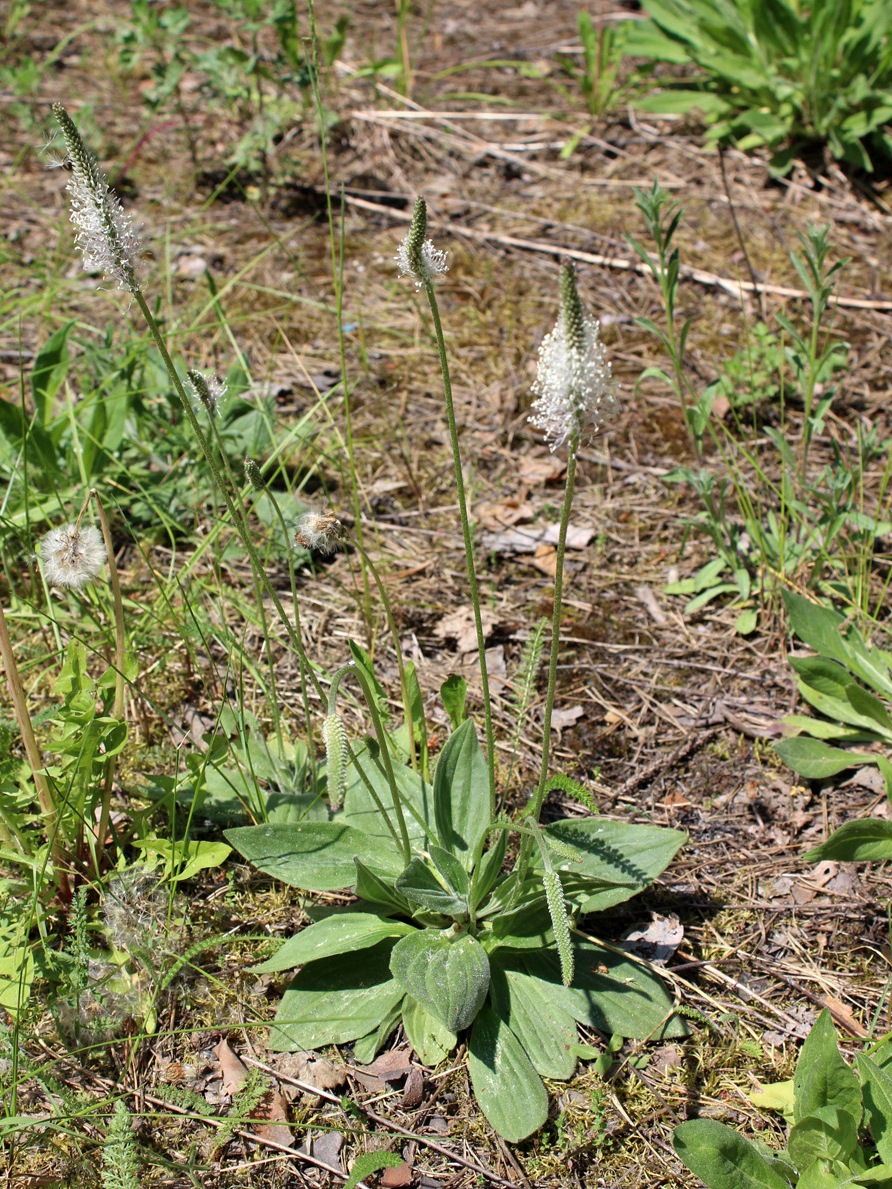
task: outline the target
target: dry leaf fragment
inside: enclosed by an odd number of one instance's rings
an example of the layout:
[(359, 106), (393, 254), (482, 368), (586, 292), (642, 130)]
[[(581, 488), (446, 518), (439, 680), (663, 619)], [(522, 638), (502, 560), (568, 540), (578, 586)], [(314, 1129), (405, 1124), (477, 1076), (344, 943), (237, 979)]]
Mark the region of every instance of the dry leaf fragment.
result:
[[(476, 628), (473, 607), (465, 606), (457, 609), (446, 616), (434, 627), (434, 633), (441, 638), (456, 638), (458, 652), (467, 653), (475, 651), (477, 646)], [(481, 607), (481, 617), (484, 639), (489, 638), (499, 619), (490, 611)]]
[(266, 1094), (252, 1116), (254, 1120), (266, 1119), (270, 1121), (265, 1123), (258, 1122), (253, 1127), (259, 1137), (284, 1146), (292, 1146), (294, 1141), (288, 1122), (288, 1109), (286, 1100), (278, 1089), (272, 1089)]
[(385, 1189), (401, 1189), (412, 1184), (414, 1180), (414, 1174), (408, 1163), (404, 1162), (398, 1166), (386, 1168), (381, 1175), (381, 1186)]
[(554, 709), (552, 713), (551, 725), (552, 729), (558, 733), (559, 737), (564, 729), (573, 725), (584, 715), (584, 710), (581, 704), (564, 709)]
[(521, 458), (518, 468), (518, 477), (521, 482), (528, 485), (551, 483), (557, 482), (562, 478), (566, 468), (566, 463), (560, 456), (549, 453), (540, 457), (530, 454), (526, 454)]
[(413, 1064), (407, 1077), (401, 1106), (403, 1110), (413, 1110), (419, 1106), (423, 1097), (424, 1078), (421, 1069)]
[(513, 526), (523, 521), (531, 519), (533, 514), (533, 509), (530, 501), (521, 501), (517, 499), (508, 498), (500, 501), (478, 505), (474, 510), (474, 517), (478, 524), (488, 529), (496, 529)]
[[(346, 1072), (344, 1066), (337, 1066), (312, 1051), (305, 1052), (274, 1054), (270, 1062), (278, 1073), (307, 1084), (321, 1091), (334, 1091), (346, 1082)], [(299, 1092), (296, 1087), (292, 1087), (295, 1093)]]
[[(561, 529), (558, 522), (544, 527), (515, 528), (496, 533), (486, 533), (481, 535), (481, 543), (488, 550), (498, 553), (534, 553), (542, 545), (557, 546)], [(588, 546), (594, 535), (594, 529), (572, 524), (567, 529), (566, 548), (573, 550), (582, 550)]]
[(247, 1076), (247, 1069), (229, 1045), (224, 1037), (213, 1050), (220, 1063), (223, 1092), (233, 1097), (239, 1091)]

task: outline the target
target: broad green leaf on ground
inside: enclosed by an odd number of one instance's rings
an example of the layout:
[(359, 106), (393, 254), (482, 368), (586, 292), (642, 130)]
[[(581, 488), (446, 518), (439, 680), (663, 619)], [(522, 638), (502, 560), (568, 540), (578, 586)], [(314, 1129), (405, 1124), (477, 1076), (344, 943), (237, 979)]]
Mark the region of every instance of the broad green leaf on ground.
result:
[(552, 984), (530, 975), (521, 969), (504, 966), (496, 959), (492, 966), (491, 1001), (494, 1009), (517, 1037), (540, 1076), (561, 1080), (571, 1078), (576, 1066), (575, 1048), (578, 1043), (577, 1024), (571, 1013), (555, 1001)]
[(868, 818), (845, 823), (822, 844), (808, 852), (804, 857), (808, 861), (822, 861), (826, 859), (840, 861), (883, 861), (892, 858), (892, 820)]
[(391, 976), (389, 961), (393, 943), (388, 940), (364, 952), (360, 962), (350, 953), (310, 963), (299, 972), (284, 993), (271, 1030), (268, 1046), (272, 1051), (291, 1051), (353, 1041), (372, 1032), (398, 1008), (405, 991)]
[(830, 1013), (824, 1008), (813, 1026), (801, 1049), (794, 1076), (794, 1117), (797, 1122), (829, 1105), (850, 1114), (856, 1128), (860, 1125), (862, 1110), (862, 1096), (858, 1080), (839, 1052), (836, 1033)]
[(333, 891), (353, 886), (356, 874), (354, 856), (359, 857), (379, 873), (397, 875), (401, 867), (398, 853), (381, 846), (379, 840), (340, 822), (311, 822), (295, 824), (268, 824), (225, 830), (225, 836), (244, 857), (265, 873), (289, 885), (312, 891)]
[(398, 1001), (371, 1032), (355, 1040), (353, 1045), (354, 1059), (361, 1064), (368, 1064), (372, 1062), (401, 1021), (402, 1009), (402, 1001)]
[(490, 967), (486, 952), (480, 943), (467, 934), (461, 936), (433, 930), (414, 930), (412, 934), (402, 938), (394, 945), (390, 963), (392, 973), (403, 989), (452, 1032), (457, 1032), (471, 1024), (486, 997), (490, 980)]
[(579, 820), (561, 820), (545, 826), (544, 837), (556, 840), (557, 845), (549, 848), (555, 868), (574, 877), (590, 877), (602, 882), (606, 887), (585, 899), (578, 907), (585, 913), (599, 911), (623, 902), (650, 884), (669, 864), (688, 836), (681, 831), (609, 821), (598, 817)]
[(410, 1044), (421, 1062), (426, 1065), (433, 1066), (444, 1060), (457, 1044), (457, 1035), (427, 1011), (413, 996), (406, 994), (402, 1007), (402, 1018), (405, 1031)]
[(489, 1006), (485, 1004), (475, 1021), (470, 1036), (468, 1048), (469, 1073), (477, 1101), (487, 1119), (497, 1132), (511, 1142), (518, 1142), (535, 1132), (545, 1123), (548, 1113), (548, 1099), (544, 1085), (514, 1033)]
[(388, 938), (397, 938), (414, 931), (414, 926), (370, 913), (348, 911), (335, 914), (307, 927), (287, 940), (272, 957), (251, 968), (256, 972), (274, 972), (288, 970), (312, 961), (369, 948)]
[(687, 1035), (688, 1029), (683, 1019), (674, 1015), (673, 1004), (660, 977), (645, 965), (593, 943), (574, 942), (575, 972), (572, 987), (563, 987), (557, 955), (552, 949), (523, 954), (524, 966), (530, 974), (552, 984), (554, 1002), (580, 1022), (604, 1032), (637, 1039), (653, 1038), (658, 1039)]
[(479, 745), (473, 720), (468, 719), (455, 730), (446, 743), (436, 765), (433, 794), (436, 826), (439, 842), (444, 848), (460, 858), (466, 869), (470, 870), (474, 850), (480, 843), (490, 823), (489, 782), (487, 764)]
[(848, 1111), (826, 1105), (800, 1120), (790, 1129), (787, 1146), (790, 1159), (800, 1171), (818, 1159), (847, 1163), (857, 1148), (857, 1125)]
[(726, 1125), (714, 1120), (696, 1119), (681, 1124), (673, 1134), (673, 1146), (680, 1159), (710, 1189), (789, 1189), (789, 1182), (775, 1171), (753, 1143)]
[(870, 1126), (870, 1132), (880, 1157), (885, 1164), (892, 1166), (892, 1075), (865, 1054), (858, 1054), (856, 1060), (865, 1108)]
[(781, 739), (773, 745), (776, 752), (787, 766), (806, 779), (824, 779), (847, 769), (871, 763), (873, 758), (868, 754), (861, 754), (833, 747), (817, 739), (801, 736), (788, 739)]

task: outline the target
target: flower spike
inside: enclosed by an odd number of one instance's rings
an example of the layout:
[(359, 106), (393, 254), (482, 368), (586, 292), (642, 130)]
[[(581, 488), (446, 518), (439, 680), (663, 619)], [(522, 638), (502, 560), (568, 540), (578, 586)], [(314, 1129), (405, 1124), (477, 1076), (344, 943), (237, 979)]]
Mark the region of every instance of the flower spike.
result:
[(592, 438), (617, 407), (610, 366), (599, 338), (599, 323), (584, 310), (578, 292), (572, 262), (561, 267), (561, 308), (555, 328), (543, 340), (539, 350), (537, 378), (532, 387), (537, 398), (533, 404), (529, 421), (543, 432), (552, 452), (568, 441), (574, 450), (580, 442)]
[(419, 197), (416, 201), (410, 230), (399, 246), (396, 258), (400, 266), (401, 274), (414, 279), (417, 288), (433, 283), (439, 275), (447, 271), (447, 254), (443, 251), (435, 248), (432, 240), (425, 238), (427, 227), (427, 215), (425, 199)]
[(82, 252), (84, 267), (87, 271), (102, 271), (122, 288), (134, 293), (139, 289), (136, 266), (138, 243), (130, 218), (125, 215), (118, 198), (108, 187), (107, 180), (95, 157), (85, 145), (76, 126), (63, 106), (57, 103), (53, 105), (53, 112), (64, 137), (71, 174), (67, 189), (71, 196), (71, 221), (76, 229), (75, 241)]

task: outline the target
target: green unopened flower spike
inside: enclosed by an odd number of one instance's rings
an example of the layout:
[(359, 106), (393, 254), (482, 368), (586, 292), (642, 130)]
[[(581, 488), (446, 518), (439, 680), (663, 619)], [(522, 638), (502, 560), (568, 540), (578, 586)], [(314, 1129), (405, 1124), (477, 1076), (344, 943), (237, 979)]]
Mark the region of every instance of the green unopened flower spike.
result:
[(569, 263), (561, 267), (561, 308), (554, 330), (544, 338), (539, 350), (537, 378), (532, 387), (537, 398), (531, 407), (530, 423), (542, 430), (552, 452), (568, 441), (573, 447), (592, 438), (615, 411), (617, 406), (610, 366), (599, 338), (599, 323), (584, 311), (576, 286), (574, 266)]
[(574, 973), (574, 958), (570, 935), (570, 924), (559, 873), (553, 870), (546, 870), (543, 875), (543, 882), (547, 905), (555, 936), (555, 941), (560, 963), (563, 984), (568, 987), (572, 984)]
[(445, 252), (435, 248), (431, 240), (425, 238), (427, 227), (427, 215), (425, 199), (419, 197), (416, 201), (410, 230), (399, 246), (396, 258), (399, 264), (402, 275), (413, 278), (417, 288), (433, 283), (439, 275), (447, 271), (447, 256)]
[(346, 786), (347, 760), (347, 736), (343, 721), (338, 713), (329, 713), (324, 720), (322, 730), (327, 762), (327, 783), (329, 800), (332, 808), (339, 808), (343, 802)]
[(85, 146), (73, 121), (61, 104), (54, 104), (52, 109), (64, 137), (70, 171), (70, 178), (67, 188), (71, 198), (71, 221), (76, 230), (75, 242), (82, 252), (84, 267), (89, 272), (101, 271), (123, 288), (135, 293), (139, 288), (136, 266), (138, 243), (130, 218), (126, 216), (116, 195), (109, 189), (106, 178), (93, 154)]
[(244, 466), (245, 474), (252, 487), (258, 491), (263, 491), (267, 487), (257, 462), (247, 456), (244, 461)]

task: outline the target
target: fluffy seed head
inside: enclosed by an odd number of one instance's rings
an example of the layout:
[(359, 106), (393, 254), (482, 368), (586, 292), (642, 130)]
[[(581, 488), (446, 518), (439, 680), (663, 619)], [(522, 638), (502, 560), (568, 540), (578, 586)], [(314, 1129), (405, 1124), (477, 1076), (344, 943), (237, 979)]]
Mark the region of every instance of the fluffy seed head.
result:
[(561, 308), (555, 328), (543, 340), (539, 350), (537, 378), (532, 387), (537, 398), (532, 406), (529, 421), (543, 432), (552, 452), (568, 441), (573, 445), (591, 439), (618, 408), (610, 366), (599, 338), (599, 323), (584, 311), (576, 287), (573, 265), (567, 264), (561, 269)]
[(191, 398), (191, 402), (196, 413), (203, 408), (211, 415), (220, 416), (222, 404), (226, 396), (227, 386), (213, 374), (207, 375), (195, 369), (189, 369), (187, 373), (187, 392)]
[(91, 525), (72, 525), (55, 529), (42, 538), (39, 546), (46, 580), (50, 586), (68, 587), (77, 590), (89, 583), (99, 574), (107, 556), (102, 536), (99, 530)]
[(408, 234), (400, 244), (395, 258), (399, 264), (402, 275), (414, 279), (417, 288), (434, 282), (439, 275), (447, 271), (447, 256), (444, 251), (436, 249), (431, 239), (425, 239), (427, 224), (426, 203), (420, 196), (416, 201), (412, 223)]
[(125, 215), (118, 198), (108, 187), (107, 180), (93, 155), (84, 144), (75, 124), (61, 104), (53, 104), (53, 112), (60, 126), (65, 142), (70, 173), (67, 189), (71, 197), (71, 221), (76, 230), (75, 241), (82, 254), (85, 270), (92, 272), (101, 271), (120, 287), (135, 293), (139, 287), (136, 265), (139, 244), (129, 217)]
[(343, 526), (330, 511), (320, 512), (311, 511), (304, 514), (299, 521), (294, 540), (296, 545), (308, 550), (325, 555), (332, 555), (338, 550), (343, 534)]

